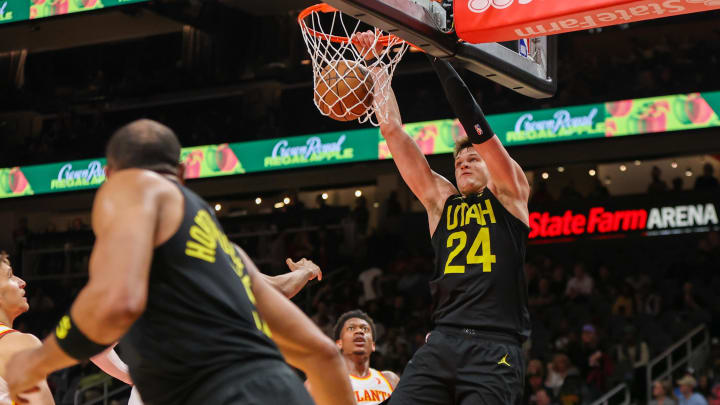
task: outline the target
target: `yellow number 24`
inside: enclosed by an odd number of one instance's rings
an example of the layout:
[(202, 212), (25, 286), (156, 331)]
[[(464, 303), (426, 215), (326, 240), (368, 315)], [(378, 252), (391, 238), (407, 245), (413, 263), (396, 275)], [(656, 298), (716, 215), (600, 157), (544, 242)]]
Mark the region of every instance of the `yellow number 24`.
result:
[[(496, 262), (496, 256), (491, 253), (489, 232), (489, 228), (481, 228), (478, 233), (467, 254), (466, 259), (467, 264), (483, 264), (483, 272), (491, 272), (491, 265)], [(465, 231), (459, 231), (451, 233), (447, 240), (447, 247), (450, 248), (455, 244), (455, 240), (459, 240), (457, 246), (450, 252), (445, 267), (444, 274), (452, 274), (465, 273), (465, 265), (450, 265), (454, 258), (463, 251), (467, 243), (467, 235)], [(481, 255), (478, 255), (478, 250), (482, 247)]]

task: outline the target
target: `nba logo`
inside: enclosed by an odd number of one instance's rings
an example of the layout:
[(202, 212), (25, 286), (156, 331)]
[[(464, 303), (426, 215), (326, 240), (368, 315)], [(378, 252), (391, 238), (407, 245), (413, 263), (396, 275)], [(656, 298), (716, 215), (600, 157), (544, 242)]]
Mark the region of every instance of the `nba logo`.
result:
[(518, 40), (518, 52), (521, 56), (526, 57), (528, 57), (529, 40), (524, 38), (525, 39), (522, 39)]

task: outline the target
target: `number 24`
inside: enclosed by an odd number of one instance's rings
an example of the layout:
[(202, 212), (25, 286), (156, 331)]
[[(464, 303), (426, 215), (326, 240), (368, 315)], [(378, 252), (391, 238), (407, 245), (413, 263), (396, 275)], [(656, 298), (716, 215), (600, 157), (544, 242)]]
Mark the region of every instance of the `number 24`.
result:
[[(491, 265), (496, 262), (496, 256), (491, 253), (489, 232), (489, 228), (480, 228), (480, 229), (467, 254), (466, 259), (467, 264), (483, 264), (483, 272), (491, 272)], [(467, 233), (464, 231), (458, 231), (449, 235), (447, 242), (447, 247), (450, 248), (455, 244), (455, 240), (459, 241), (458, 245), (451, 251), (445, 266), (444, 274), (452, 274), (465, 273), (465, 265), (452, 265), (450, 264), (457, 255), (465, 248), (467, 241)], [(478, 250), (482, 247), (481, 255), (478, 255)]]

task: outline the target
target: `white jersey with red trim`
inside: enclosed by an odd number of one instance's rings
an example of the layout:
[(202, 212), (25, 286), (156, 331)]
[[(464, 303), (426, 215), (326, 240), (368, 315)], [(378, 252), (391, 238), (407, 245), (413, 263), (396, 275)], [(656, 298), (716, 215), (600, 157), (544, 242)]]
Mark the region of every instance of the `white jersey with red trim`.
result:
[(375, 405), (379, 404), (388, 398), (391, 394), (393, 390), (391, 385), (382, 373), (370, 367), (368, 376), (363, 378), (355, 376), (351, 374), (350, 377), (353, 389), (358, 405)]
[[(13, 403), (9, 395), (9, 389), (5, 380), (0, 376), (0, 405), (12, 405)], [(15, 330), (4, 325), (0, 324), (0, 338), (8, 333), (15, 332)]]

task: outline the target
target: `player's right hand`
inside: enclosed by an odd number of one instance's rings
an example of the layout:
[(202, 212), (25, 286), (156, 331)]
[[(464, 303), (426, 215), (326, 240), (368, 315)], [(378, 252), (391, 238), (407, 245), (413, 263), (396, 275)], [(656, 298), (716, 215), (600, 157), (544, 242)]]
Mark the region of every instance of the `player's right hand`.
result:
[(309, 275), (308, 280), (312, 280), (316, 278), (320, 281), (322, 280), (322, 272), (320, 268), (315, 263), (310, 260), (303, 258), (296, 262), (293, 262), (291, 258), (287, 258), (286, 263), (291, 271), (307, 271)]
[(352, 36), (351, 41), (361, 55), (367, 60), (375, 58), (380, 58), (384, 47), (381, 43), (376, 43), (376, 39), (379, 35), (379, 32), (374, 32), (369, 30), (364, 32), (357, 32)]

